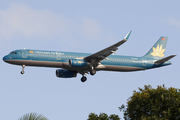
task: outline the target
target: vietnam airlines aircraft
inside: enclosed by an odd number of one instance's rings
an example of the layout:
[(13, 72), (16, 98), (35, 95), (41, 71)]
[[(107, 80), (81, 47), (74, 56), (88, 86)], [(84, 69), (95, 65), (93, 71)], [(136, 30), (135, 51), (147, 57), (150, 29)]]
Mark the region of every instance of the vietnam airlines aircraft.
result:
[(176, 56), (177, 55), (172, 55), (164, 58), (164, 53), (166, 49), (166, 45), (168, 37), (163, 37), (165, 36), (160, 37), (159, 39), (149, 51), (144, 56), (140, 57), (131, 56), (127, 56), (111, 55), (111, 54), (115, 53), (119, 46), (126, 42), (131, 34), (131, 30), (125, 37), (124, 39), (111, 46), (104, 49), (98, 52), (93, 54), (83, 53), (68, 52), (54, 51), (49, 51), (35, 50), (27, 49), (15, 50), (11, 52), (7, 55), (3, 57), (3, 60), (8, 63), (22, 66), (22, 69), (21, 74), (24, 74), (24, 70), (25, 66), (29, 66), (48, 67), (63, 68), (61, 69), (57, 69), (56, 72), (56, 76), (62, 78), (67, 78), (76, 77), (79, 72), (82, 76), (81, 81), (84, 82), (88, 79), (84, 76), (90, 73), (92, 75), (96, 74), (96, 71), (101, 71), (99, 70), (108, 71), (117, 71), (122, 72), (137, 71), (144, 70), (161, 67), (164, 66), (169, 65), (172, 63), (168, 60)]

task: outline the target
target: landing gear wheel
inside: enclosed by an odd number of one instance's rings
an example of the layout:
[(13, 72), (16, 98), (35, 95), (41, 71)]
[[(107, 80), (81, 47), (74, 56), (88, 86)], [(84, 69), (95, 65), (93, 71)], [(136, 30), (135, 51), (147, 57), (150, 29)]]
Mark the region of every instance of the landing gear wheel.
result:
[(22, 71), (21, 70), (21, 74), (24, 74), (26, 72)]
[(81, 82), (85, 82), (87, 79), (84, 75), (81, 79)]
[(91, 76), (92, 75), (95, 75), (96, 74), (96, 70), (94, 70), (90, 71)]

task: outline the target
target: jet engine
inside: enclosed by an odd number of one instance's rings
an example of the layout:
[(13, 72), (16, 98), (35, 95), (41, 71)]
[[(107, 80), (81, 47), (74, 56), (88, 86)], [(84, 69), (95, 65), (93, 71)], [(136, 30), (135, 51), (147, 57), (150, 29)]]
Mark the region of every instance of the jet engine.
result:
[(62, 69), (57, 69), (56, 72), (56, 76), (62, 78), (67, 78), (76, 77), (77, 76), (77, 72), (75, 71), (66, 70)]
[(89, 65), (87, 62), (87, 61), (79, 59), (69, 59), (69, 66), (76, 67), (84, 67)]

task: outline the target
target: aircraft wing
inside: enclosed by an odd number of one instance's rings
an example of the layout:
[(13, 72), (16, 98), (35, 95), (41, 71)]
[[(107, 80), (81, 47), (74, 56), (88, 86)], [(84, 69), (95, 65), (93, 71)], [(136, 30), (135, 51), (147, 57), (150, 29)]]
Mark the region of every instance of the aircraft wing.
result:
[(91, 64), (98, 63), (104, 59), (105, 59), (110, 55), (113, 53), (115, 53), (119, 46), (123, 44), (123, 43), (127, 41), (132, 31), (129, 31), (129, 32), (125, 37), (124, 39), (109, 47), (102, 50), (98, 52), (88, 56), (83, 59), (86, 60), (88, 62), (93, 63)]

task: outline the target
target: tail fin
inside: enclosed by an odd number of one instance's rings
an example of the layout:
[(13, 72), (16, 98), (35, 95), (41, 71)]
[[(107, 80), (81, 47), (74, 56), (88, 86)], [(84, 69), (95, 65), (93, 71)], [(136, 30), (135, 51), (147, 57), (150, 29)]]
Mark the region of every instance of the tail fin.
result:
[(147, 53), (144, 57), (147, 57), (155, 59), (161, 59), (165, 56), (164, 55), (166, 48), (166, 46), (168, 38), (169, 37), (165, 37), (163, 36), (159, 38), (159, 39), (154, 45)]

